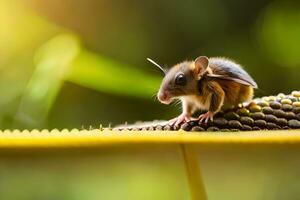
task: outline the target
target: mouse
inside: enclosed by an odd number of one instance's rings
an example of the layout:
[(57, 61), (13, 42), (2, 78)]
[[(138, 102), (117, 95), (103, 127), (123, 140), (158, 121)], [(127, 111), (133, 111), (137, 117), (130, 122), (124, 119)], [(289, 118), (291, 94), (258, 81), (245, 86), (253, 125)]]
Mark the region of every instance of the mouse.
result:
[(162, 67), (152, 60), (148, 58), (148, 60), (159, 68), (163, 72), (164, 76), (157, 94), (157, 99), (163, 104), (169, 105), (175, 100), (181, 100), (182, 111), (179, 116), (169, 120), (169, 124), (177, 126), (192, 119), (192, 115), (199, 110), (205, 112), (196, 118), (201, 123), (207, 123), (213, 120), (215, 114), (223, 110), (237, 106), (242, 103), (247, 102), (253, 99), (254, 89), (258, 88), (257, 84), (253, 79), (243, 68), (240, 64), (230, 59), (222, 57), (215, 57), (199, 56), (193, 61), (185, 61), (177, 64), (168, 69)]

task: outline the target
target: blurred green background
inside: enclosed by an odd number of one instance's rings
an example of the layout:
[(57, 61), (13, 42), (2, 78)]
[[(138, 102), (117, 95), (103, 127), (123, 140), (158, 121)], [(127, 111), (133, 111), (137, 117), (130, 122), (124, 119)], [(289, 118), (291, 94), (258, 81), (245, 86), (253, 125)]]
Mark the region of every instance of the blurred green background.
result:
[(140, 120), (167, 119), (179, 113), (177, 106), (162, 106), (154, 98), (162, 78), (159, 72), (145, 60), (148, 56), (167, 67), (186, 59), (193, 59), (200, 55), (229, 57), (241, 63), (257, 82), (260, 88), (255, 92), (257, 96), (273, 94), (299, 89), (300, 55), (300, 2), (280, 0), (258, 0), (252, 1), (230, 0), (226, 1), (218, 0), (156, 1), (110, 0), (43, 0), (0, 0), (0, 129), (13, 128), (64, 128), (99, 127), (100, 123), (106, 126), (110, 123), (115, 124)]

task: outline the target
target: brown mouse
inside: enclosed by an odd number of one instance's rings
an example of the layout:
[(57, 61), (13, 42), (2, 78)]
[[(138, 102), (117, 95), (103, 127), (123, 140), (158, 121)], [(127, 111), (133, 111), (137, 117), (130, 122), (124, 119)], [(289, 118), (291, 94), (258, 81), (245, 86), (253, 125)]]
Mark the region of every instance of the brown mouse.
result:
[(251, 77), (240, 65), (235, 62), (225, 58), (200, 56), (194, 61), (187, 61), (177, 64), (168, 70), (161, 67), (149, 58), (148, 60), (160, 68), (164, 72), (165, 76), (162, 82), (157, 96), (159, 101), (164, 104), (170, 104), (175, 99), (180, 99), (182, 103), (182, 113), (177, 117), (169, 121), (173, 125), (177, 125), (190, 120), (193, 113), (197, 110), (207, 111), (206, 113), (199, 116), (199, 121), (207, 123), (210, 119), (212, 121), (215, 114), (221, 110), (232, 107), (244, 102), (249, 101), (253, 98), (253, 89), (258, 87), (257, 85)]

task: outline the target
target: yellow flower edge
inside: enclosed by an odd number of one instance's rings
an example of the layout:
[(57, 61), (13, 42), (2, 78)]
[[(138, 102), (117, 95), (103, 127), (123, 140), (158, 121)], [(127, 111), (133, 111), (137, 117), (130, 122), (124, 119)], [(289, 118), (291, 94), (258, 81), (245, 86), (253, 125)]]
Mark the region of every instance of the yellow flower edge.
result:
[(22, 131), (17, 130), (9, 131), (11, 130), (0, 131), (0, 148), (33, 148), (38, 147), (42, 148), (57, 147), (90, 147), (131, 144), (129, 145), (148, 144), (199, 144), (245, 143), (253, 144), (258, 143), (292, 143), (300, 143), (300, 129), (292, 130), (279, 130), (236, 132), (186, 132), (181, 130), (179, 131), (115, 131), (107, 130), (101, 131), (96, 129), (94, 130), (79, 130), (75, 129), (71, 130), (64, 130), (60, 131), (55, 129), (50, 131), (46, 130), (34, 130), (30, 131), (26, 130)]

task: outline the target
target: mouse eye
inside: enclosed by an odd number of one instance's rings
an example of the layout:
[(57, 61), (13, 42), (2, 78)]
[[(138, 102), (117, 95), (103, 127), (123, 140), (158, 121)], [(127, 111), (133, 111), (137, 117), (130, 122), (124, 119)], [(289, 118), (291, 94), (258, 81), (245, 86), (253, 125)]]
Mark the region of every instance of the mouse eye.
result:
[(178, 74), (175, 79), (175, 84), (178, 85), (182, 86), (186, 85), (187, 82), (186, 77), (184, 74)]

